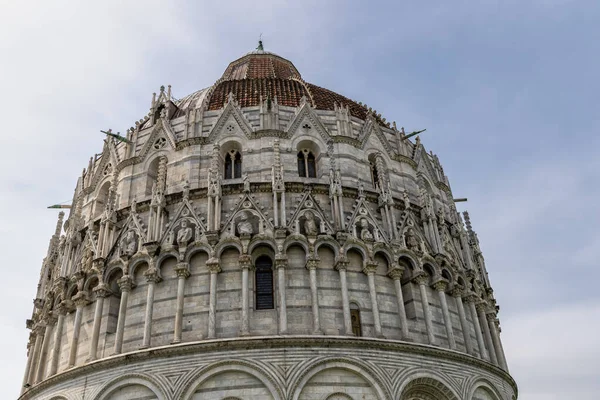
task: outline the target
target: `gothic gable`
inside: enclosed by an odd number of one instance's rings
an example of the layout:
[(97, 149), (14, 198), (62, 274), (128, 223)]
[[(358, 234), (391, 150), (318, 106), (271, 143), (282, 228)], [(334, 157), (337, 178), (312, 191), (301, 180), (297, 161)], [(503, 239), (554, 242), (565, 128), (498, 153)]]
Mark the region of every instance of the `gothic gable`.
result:
[(176, 147), (176, 137), (170, 125), (170, 123), (163, 118), (160, 118), (153, 127), (151, 133), (148, 137), (141, 150), (139, 156), (139, 160), (144, 160), (149, 153), (151, 149), (157, 151), (163, 148), (168, 144), (174, 151)]
[(346, 226), (347, 232), (351, 233), (356, 238), (364, 240), (372, 240), (380, 242), (383, 241), (387, 242), (389, 239), (385, 231), (377, 219), (370, 210), (364, 196), (359, 196), (353, 207), (353, 213), (347, 220)]
[(252, 138), (253, 130), (246, 118), (244, 116), (238, 104), (231, 93), (227, 102), (220, 116), (208, 135), (207, 140), (210, 143), (214, 143), (218, 141), (216, 139), (222, 135), (230, 135), (233, 133), (241, 131), (247, 138)]
[[(331, 223), (323, 210), (320, 206), (317, 200), (315, 200), (310, 190), (305, 191), (305, 192), (288, 223), (288, 229), (299, 234), (307, 235), (307, 225), (306, 224), (307, 218), (315, 220), (315, 227), (311, 229), (317, 229), (317, 234), (333, 234), (335, 231)], [(312, 216), (308, 213), (312, 213)]]
[(312, 108), (308, 103), (304, 97), (300, 106), (297, 110), (293, 120), (289, 123), (289, 127), (287, 133), (289, 137), (293, 137), (300, 128), (306, 127), (303, 129), (315, 129), (319, 134), (325, 143), (328, 143), (331, 139), (331, 135), (322, 123)]
[(248, 226), (246, 232), (251, 231), (251, 234), (261, 234), (274, 231), (274, 226), (271, 220), (265, 215), (264, 211), (265, 207), (259, 205), (251, 194), (246, 193), (240, 200), (233, 209), (231, 213), (225, 215), (227, 219), (221, 228), (221, 232), (227, 235), (232, 236), (240, 235), (240, 224), (243, 223)]

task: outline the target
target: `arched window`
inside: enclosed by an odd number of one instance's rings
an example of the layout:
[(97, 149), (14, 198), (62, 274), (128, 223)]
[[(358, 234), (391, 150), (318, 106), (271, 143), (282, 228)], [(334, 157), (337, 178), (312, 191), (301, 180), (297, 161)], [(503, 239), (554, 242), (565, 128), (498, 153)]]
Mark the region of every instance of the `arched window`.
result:
[(300, 177), (316, 178), (316, 160), (313, 152), (307, 149), (303, 149), (298, 152), (297, 162), (298, 166), (298, 173)]
[(350, 306), (351, 321), (352, 329), (353, 334), (358, 337), (362, 336), (361, 320), (359, 307), (355, 303), (351, 303)]
[(267, 256), (259, 256), (255, 263), (255, 277), (256, 307), (257, 310), (266, 309), (274, 309), (273, 284), (273, 279), (272, 260)]
[(233, 150), (226, 154), (225, 159), (224, 179), (230, 179), (241, 178), (242, 174), (242, 162), (241, 155), (237, 150)]
[(379, 175), (376, 164), (374, 161), (371, 161), (370, 164), (371, 176), (373, 185), (376, 187), (380, 186), (379, 185)]

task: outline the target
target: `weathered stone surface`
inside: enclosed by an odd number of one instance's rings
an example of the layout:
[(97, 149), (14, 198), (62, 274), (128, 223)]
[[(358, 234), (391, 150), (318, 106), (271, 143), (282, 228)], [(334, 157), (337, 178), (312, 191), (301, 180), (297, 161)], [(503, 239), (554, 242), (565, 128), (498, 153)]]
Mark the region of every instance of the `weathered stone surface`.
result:
[[(210, 87), (179, 100), (171, 99), (169, 87), (153, 97), (151, 111), (127, 133), (127, 143), (108, 136), (101, 155), (92, 158), (77, 186), (73, 207), (62, 236), (63, 218), (61, 214), (44, 263), (34, 309), (23, 399), (75, 398), (98, 399), (388, 399), (409, 398), (464, 399), (510, 399), (517, 394), (501, 347), (495, 302), (477, 237), (466, 214), (466, 229), (455, 207), (449, 184), (437, 157), (426, 152), (418, 139), (413, 143), (367, 108), (337, 95), (331, 108), (322, 90), (318, 99), (299, 98), (290, 103), (277, 98), (237, 99), (231, 94), (220, 109), (214, 109)], [(73, 346), (76, 308), (81, 308), (79, 335)], [(226, 79), (235, 80), (239, 73), (229, 68)], [(258, 50), (251, 57), (277, 57)], [(70, 349), (75, 351), (74, 367), (69, 367)], [(282, 80), (299, 78), (277, 71)], [(272, 65), (253, 61), (247, 65)]]

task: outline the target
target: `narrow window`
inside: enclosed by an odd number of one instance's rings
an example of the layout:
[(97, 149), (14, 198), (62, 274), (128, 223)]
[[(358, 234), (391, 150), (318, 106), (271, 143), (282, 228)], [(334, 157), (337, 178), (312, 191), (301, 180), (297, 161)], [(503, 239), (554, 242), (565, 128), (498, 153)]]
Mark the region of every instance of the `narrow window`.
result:
[(379, 176), (378, 172), (377, 167), (374, 162), (370, 162), (370, 165), (372, 180), (374, 186), (377, 187), (379, 186)]
[(255, 274), (256, 308), (257, 310), (266, 309), (274, 309), (273, 286), (273, 279), (272, 262), (270, 258), (266, 256), (260, 256), (256, 261), (255, 265), (256, 269)]
[(308, 152), (306, 159), (307, 164), (308, 176), (308, 177), (312, 178), (316, 178), (316, 170), (315, 157), (312, 152)]
[(306, 177), (306, 172), (305, 163), (304, 152), (300, 151), (297, 156), (297, 161), (298, 173), (299, 177)]
[(233, 169), (233, 165), (232, 158), (230, 154), (227, 154), (225, 158), (225, 164), (224, 179), (231, 179), (232, 177)]
[(358, 308), (358, 306), (352, 303), (350, 312), (351, 316), (351, 320), (352, 330), (353, 334), (358, 337), (363, 335), (362, 334), (361, 323), (360, 315), (360, 311)]
[(297, 163), (298, 173), (299, 177), (303, 177), (316, 178), (316, 161), (315, 157), (313, 153), (307, 149), (303, 149), (298, 152), (297, 157)]
[(234, 162), (234, 178), (241, 178), (242, 174), (242, 163), (241, 154), (238, 152), (236, 152)]

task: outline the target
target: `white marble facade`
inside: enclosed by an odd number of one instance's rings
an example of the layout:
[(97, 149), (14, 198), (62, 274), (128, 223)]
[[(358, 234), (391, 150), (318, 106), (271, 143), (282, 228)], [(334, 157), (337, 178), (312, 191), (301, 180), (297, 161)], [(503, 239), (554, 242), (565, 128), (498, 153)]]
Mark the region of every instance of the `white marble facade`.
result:
[[(509, 375), (501, 340), (496, 306), (479, 243), (468, 216), (457, 213), (450, 186), (437, 157), (367, 107), (338, 95), (330, 105), (329, 92), (304, 82), (289, 61), (261, 50), (233, 62), (216, 85), (175, 101), (167, 88), (152, 97), (150, 113), (125, 134), (125, 142), (109, 135), (99, 156), (92, 157), (76, 186), (71, 214), (64, 224), (62, 212), (43, 264), (33, 311), (22, 399), (514, 399), (517, 395), (516, 384)], [(278, 93), (257, 98), (239, 90), (226, 93), (224, 104), (215, 106), (215, 97), (230, 85), (259, 83), (281, 86)], [(291, 88), (298, 86), (307, 92), (301, 96)]]

